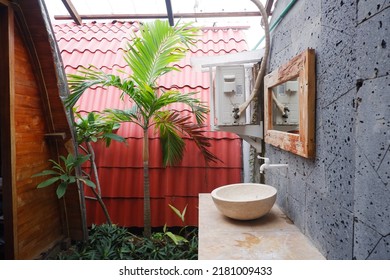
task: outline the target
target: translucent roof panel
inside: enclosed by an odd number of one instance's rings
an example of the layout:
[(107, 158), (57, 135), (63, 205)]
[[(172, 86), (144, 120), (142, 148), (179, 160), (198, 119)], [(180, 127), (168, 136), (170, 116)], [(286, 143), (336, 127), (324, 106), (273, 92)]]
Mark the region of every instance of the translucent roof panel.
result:
[[(73, 0), (72, 2), (79, 15), (113, 14), (111, 15), (122, 14), (167, 14), (166, 0), (150, 0), (134, 1), (112, 0)], [(188, 13), (213, 13), (236, 12), (259, 12), (258, 8), (249, 0), (240, 1), (234, 0), (171, 0), (173, 14)], [(251, 27), (246, 32), (247, 42), (250, 48), (254, 47), (258, 41), (262, 38), (264, 33), (260, 25), (260, 16), (248, 16), (246, 17), (224, 17), (202, 18), (184, 18), (179, 20), (186, 21), (190, 21), (199, 26), (206, 27), (217, 26), (221, 27), (232, 26), (247, 26)], [(70, 15), (61, 0), (45, 0), (49, 13), (54, 23), (54, 15)], [(267, 0), (261, 0), (264, 6)], [(175, 22), (180, 19), (175, 16)], [(65, 23), (63, 20), (55, 23)], [(141, 19), (141, 21), (146, 21), (146, 19)]]

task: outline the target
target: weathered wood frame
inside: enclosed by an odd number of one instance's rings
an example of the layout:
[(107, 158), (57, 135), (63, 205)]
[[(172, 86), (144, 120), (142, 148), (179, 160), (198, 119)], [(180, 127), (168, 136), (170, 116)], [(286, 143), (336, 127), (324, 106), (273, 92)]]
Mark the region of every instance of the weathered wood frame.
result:
[[(315, 53), (314, 49), (307, 49), (271, 73), (265, 76), (264, 81), (264, 111), (265, 115), (264, 124), (264, 138), (265, 142), (272, 145), (306, 158), (313, 158), (315, 155), (315, 67)], [(272, 88), (295, 78), (298, 78), (299, 110), (299, 133), (290, 133), (273, 129), (272, 118), (273, 120)]]

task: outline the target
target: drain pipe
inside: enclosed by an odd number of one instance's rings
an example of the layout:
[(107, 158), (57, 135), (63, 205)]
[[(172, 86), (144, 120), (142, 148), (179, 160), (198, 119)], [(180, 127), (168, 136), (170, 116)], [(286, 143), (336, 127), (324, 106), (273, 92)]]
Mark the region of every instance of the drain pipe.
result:
[[(298, 0), (292, 0), (286, 7), (279, 16), (276, 20), (271, 26), (269, 30), (271, 33), (279, 23), (297, 1)], [(255, 46), (252, 50), (256, 50), (261, 43), (262, 43), (265, 38), (265, 36), (263, 36)]]
[(260, 88), (265, 72), (266, 65), (268, 60), (270, 35), (268, 20), (268, 16), (264, 6), (263, 5), (259, 0), (251, 0), (259, 9), (261, 14), (265, 32), (265, 48), (263, 57), (261, 63), (260, 70), (257, 76), (254, 87), (250, 96), (246, 101), (237, 108), (234, 108), (233, 113), (234, 111), (234, 118), (238, 119), (252, 101), (257, 94)]

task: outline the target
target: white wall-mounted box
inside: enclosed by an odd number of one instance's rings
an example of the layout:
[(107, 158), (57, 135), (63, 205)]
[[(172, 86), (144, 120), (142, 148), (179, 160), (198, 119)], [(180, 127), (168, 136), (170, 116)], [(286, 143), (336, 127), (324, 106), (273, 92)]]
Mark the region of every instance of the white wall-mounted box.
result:
[(235, 118), (234, 113), (234, 108), (238, 108), (238, 106), (245, 102), (245, 69), (243, 65), (236, 66), (217, 66), (215, 74), (215, 123), (218, 125), (241, 125), (245, 124), (246, 118), (244, 114), (238, 118)]

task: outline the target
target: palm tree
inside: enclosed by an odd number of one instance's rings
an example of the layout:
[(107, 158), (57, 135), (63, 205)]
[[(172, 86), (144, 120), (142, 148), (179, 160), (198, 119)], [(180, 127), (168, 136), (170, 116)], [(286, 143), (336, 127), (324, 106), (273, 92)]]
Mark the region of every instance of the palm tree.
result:
[[(164, 166), (176, 163), (182, 159), (184, 153), (185, 143), (182, 137), (186, 134), (195, 142), (207, 162), (211, 161), (215, 162), (219, 159), (207, 149), (210, 145), (208, 138), (204, 136), (204, 123), (208, 109), (204, 103), (195, 97), (196, 92), (182, 93), (176, 90), (159, 90), (157, 83), (158, 78), (167, 73), (174, 70), (180, 70), (173, 65), (184, 57), (189, 45), (193, 44), (197, 30), (185, 24), (172, 27), (165, 21), (156, 21), (142, 25), (140, 29), (141, 37), (134, 36), (127, 46), (124, 58), (133, 73), (124, 78), (111, 74), (107, 74), (93, 67), (81, 70), (79, 75), (69, 75), (69, 82), (72, 93), (65, 103), (67, 107), (73, 107), (84, 91), (94, 85), (113, 86), (122, 91), (122, 96), (127, 95), (130, 100), (130, 109), (123, 110), (115, 109), (108, 109), (107, 113), (115, 120), (119, 122), (131, 122), (141, 127), (143, 131), (144, 213), (144, 235), (149, 238), (151, 234), (151, 217), (149, 171), (149, 142), (148, 134), (149, 130), (159, 134), (162, 145), (163, 160)], [(190, 114), (184, 115), (174, 110), (170, 110), (168, 106), (176, 103), (182, 103), (188, 106)], [(194, 115), (197, 123), (190, 121)]]

